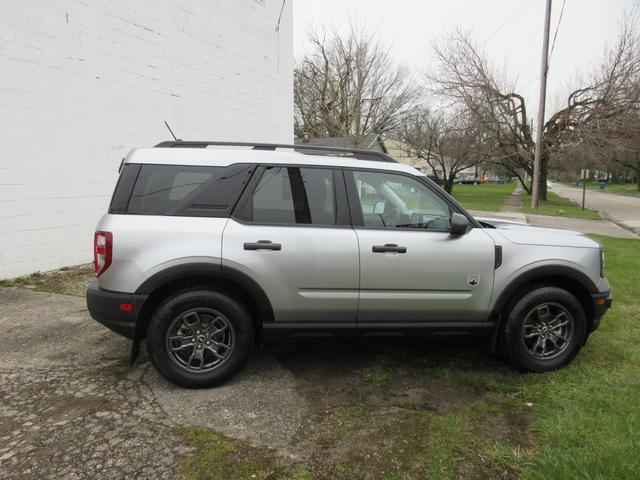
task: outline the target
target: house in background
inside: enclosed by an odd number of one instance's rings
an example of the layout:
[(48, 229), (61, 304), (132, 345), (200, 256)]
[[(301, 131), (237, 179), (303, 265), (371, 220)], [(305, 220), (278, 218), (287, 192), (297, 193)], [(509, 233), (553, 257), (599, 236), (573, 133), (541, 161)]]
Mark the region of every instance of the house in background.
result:
[[(444, 174), (442, 166), (439, 161), (434, 158), (432, 162), (434, 168), (431, 168), (425, 160), (423, 160), (426, 166), (424, 171), (431, 175), (433, 175), (439, 179), (444, 179)], [(473, 178), (478, 177), (477, 167), (472, 166), (461, 170), (457, 173), (456, 178), (460, 179), (465, 178), (471, 177)], [(455, 161), (448, 157), (444, 157), (444, 163), (448, 173)]]
[(150, 146), (171, 138), (162, 121), (167, 120), (179, 138), (290, 143), (293, 136), (293, 71), (292, 2), (283, 0), (192, 0), (188, 2), (131, 0), (124, 2), (23, 1), (2, 10), (0, 32), (0, 117), (3, 121), (0, 154), (0, 279), (92, 261), (93, 230), (101, 214), (107, 210), (121, 160), (133, 147)]
[[(384, 135), (374, 134), (369, 134), (364, 136), (360, 142), (355, 142), (348, 137), (313, 137), (309, 136), (299, 137), (295, 138), (295, 144), (334, 147), (369, 150), (385, 153), (398, 162), (413, 167), (434, 179), (441, 179), (444, 177), (442, 168), (437, 161), (433, 161), (433, 168), (429, 164), (426, 159), (418, 156), (416, 151), (407, 144), (403, 142)], [(457, 178), (478, 177), (477, 167), (473, 167), (469, 167), (458, 172)], [(454, 162), (445, 157), (445, 162), (448, 171), (450, 164)]]
[(426, 173), (430, 168), (423, 159), (417, 156), (416, 152), (407, 144), (389, 137), (377, 134), (369, 134), (364, 136), (360, 142), (355, 142), (348, 137), (309, 137), (311, 136), (297, 137), (294, 144), (305, 144), (317, 146), (322, 146), (369, 150), (385, 153), (398, 162), (414, 167)]

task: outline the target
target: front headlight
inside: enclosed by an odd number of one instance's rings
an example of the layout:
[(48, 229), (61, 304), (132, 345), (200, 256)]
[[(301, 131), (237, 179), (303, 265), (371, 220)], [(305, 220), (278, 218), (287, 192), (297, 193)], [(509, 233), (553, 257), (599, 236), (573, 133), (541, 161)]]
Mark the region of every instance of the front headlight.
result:
[(600, 248), (600, 277), (603, 278), (604, 278), (605, 259), (604, 250), (602, 246)]

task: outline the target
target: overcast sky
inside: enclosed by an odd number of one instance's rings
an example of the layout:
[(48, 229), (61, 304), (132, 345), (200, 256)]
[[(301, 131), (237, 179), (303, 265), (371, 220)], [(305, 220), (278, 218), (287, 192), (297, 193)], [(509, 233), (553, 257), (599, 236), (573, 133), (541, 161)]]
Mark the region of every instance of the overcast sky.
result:
[[(496, 65), (507, 68), (512, 77), (517, 79), (518, 90), (525, 95), (530, 117), (536, 116), (545, 0), (298, 0), (294, 0), (294, 53), (297, 59), (301, 58), (308, 47), (307, 33), (310, 28), (345, 31), (350, 21), (358, 25), (365, 24), (370, 31), (377, 31), (381, 37), (391, 44), (391, 53), (394, 61), (412, 66), (418, 75), (427, 69), (431, 61), (430, 42), (457, 27), (472, 29), (475, 38), (482, 42), (489, 56)], [(605, 45), (614, 43), (624, 9), (631, 9), (640, 0), (566, 0), (563, 14), (550, 64), (547, 98), (547, 112), (565, 96), (577, 71), (585, 71), (600, 59)], [(551, 19), (551, 38), (555, 32), (563, 1), (554, 0)]]

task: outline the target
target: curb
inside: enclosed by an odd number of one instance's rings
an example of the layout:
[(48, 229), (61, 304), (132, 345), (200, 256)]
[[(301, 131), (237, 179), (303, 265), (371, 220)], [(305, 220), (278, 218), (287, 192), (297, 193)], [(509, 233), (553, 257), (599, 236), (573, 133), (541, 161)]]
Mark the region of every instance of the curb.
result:
[(627, 225), (623, 222), (611, 216), (599, 211), (598, 213), (600, 214), (604, 221), (609, 222), (607, 223), (613, 224), (629, 232), (639, 238), (640, 238), (640, 229), (633, 228)]

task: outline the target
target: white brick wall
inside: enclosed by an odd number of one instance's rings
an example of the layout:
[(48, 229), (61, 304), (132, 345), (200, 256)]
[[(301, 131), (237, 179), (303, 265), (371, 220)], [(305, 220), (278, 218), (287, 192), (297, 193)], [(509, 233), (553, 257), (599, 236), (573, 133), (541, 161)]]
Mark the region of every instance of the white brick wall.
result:
[(171, 138), (162, 121), (166, 119), (180, 138), (293, 143), (292, 113), (292, 0), (285, 1), (279, 31), (276, 27), (283, 0), (37, 0), (0, 0), (0, 279), (91, 261), (92, 234), (98, 218), (107, 209), (121, 158), (135, 146), (148, 146)]

